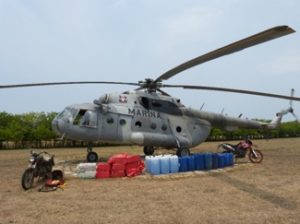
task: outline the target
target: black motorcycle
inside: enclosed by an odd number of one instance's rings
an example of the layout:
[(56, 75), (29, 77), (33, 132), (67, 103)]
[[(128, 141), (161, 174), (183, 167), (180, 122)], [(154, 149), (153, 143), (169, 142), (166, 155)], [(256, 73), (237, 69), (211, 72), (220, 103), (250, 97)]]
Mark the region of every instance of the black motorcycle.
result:
[(39, 179), (37, 180), (43, 179), (45, 180), (51, 178), (52, 169), (54, 165), (54, 156), (44, 151), (43, 152), (37, 153), (31, 150), (31, 154), (29, 160), (29, 165), (27, 169), (24, 172), (22, 176), (22, 181), (21, 181), (23, 189), (26, 190), (30, 189), (33, 185), (35, 177)]
[(236, 145), (229, 144), (225, 143), (219, 145), (218, 148), (221, 148), (226, 151), (223, 151), (223, 153), (233, 153), (236, 159), (237, 158), (245, 158), (248, 153), (249, 160), (253, 163), (261, 163), (263, 159), (263, 155), (261, 151), (257, 149), (253, 148), (258, 146), (254, 145), (253, 145), (252, 141), (248, 140), (244, 140), (246, 141), (242, 141)]

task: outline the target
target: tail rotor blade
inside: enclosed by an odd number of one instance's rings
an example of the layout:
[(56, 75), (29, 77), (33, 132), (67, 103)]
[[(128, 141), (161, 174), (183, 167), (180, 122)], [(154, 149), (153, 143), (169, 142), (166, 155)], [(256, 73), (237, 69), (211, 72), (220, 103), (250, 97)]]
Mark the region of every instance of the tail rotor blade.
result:
[(300, 124), (300, 121), (297, 116), (294, 112), (291, 112), (291, 113), (299, 124)]

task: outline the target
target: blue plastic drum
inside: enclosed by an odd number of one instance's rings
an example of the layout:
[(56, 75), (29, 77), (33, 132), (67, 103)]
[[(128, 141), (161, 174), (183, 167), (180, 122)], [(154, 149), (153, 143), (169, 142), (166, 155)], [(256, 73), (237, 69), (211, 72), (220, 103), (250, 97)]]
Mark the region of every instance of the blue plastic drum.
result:
[(188, 160), (189, 160), (187, 156), (183, 156), (185, 157), (179, 157), (179, 166), (180, 164), (179, 168), (179, 172), (187, 172), (188, 170)]
[(170, 157), (170, 173), (175, 173), (179, 172), (179, 161), (178, 156), (174, 155)]
[(195, 169), (198, 170), (204, 170), (204, 160), (205, 162), (204, 158), (204, 154), (196, 154), (194, 155), (195, 157)]
[(222, 153), (216, 155), (218, 155), (218, 168), (224, 168), (224, 161), (226, 152), (225, 154), (220, 154)]
[(160, 173), (162, 174), (166, 174), (170, 173), (170, 156), (168, 155), (164, 156), (162, 156), (159, 158), (160, 162)]
[(191, 156), (188, 156), (188, 171), (194, 171), (195, 169), (195, 158), (192, 154)]
[(218, 167), (218, 154), (214, 153), (213, 155), (212, 153), (212, 169), (217, 169)]
[(157, 157), (154, 157), (150, 158), (150, 173), (153, 175), (159, 175), (160, 173), (160, 159)]
[(206, 153), (204, 154), (205, 162), (205, 168), (204, 166), (205, 170), (209, 170), (212, 169), (212, 153)]

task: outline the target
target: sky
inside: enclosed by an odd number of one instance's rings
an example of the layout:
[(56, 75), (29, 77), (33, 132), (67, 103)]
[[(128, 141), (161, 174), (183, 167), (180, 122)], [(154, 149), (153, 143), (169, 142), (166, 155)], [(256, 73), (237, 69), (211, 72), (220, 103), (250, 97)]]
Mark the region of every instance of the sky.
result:
[[(165, 84), (207, 85), (243, 89), (289, 95), (291, 88), (295, 88), (295, 95), (300, 97), (300, 1), (296, 0), (209, 0), (182, 1), (176, 0), (163, 1), (153, 0), (105, 0), (42, 0), (0, 0), (0, 85), (42, 82), (81, 81), (108, 81), (137, 82), (146, 78), (155, 78), (170, 69), (188, 60), (246, 37), (278, 25), (288, 25), (298, 32), (197, 66), (185, 71), (166, 81)], [(0, 111), (17, 114), (31, 112), (59, 112), (69, 104), (90, 102), (108, 92), (123, 92), (133, 88), (129, 86), (107, 85), (73, 85), (11, 89), (0, 89)], [(177, 89), (162, 89), (177, 98), (188, 107), (199, 108), (204, 104), (204, 110), (218, 113), (222, 111), (231, 116), (237, 116), (242, 113), (244, 118), (272, 119), (279, 110), (289, 107), (289, 101), (278, 99), (230, 93)], [(300, 102), (294, 102), (295, 113), (300, 117)], [(286, 120), (293, 120), (292, 116), (288, 115)]]

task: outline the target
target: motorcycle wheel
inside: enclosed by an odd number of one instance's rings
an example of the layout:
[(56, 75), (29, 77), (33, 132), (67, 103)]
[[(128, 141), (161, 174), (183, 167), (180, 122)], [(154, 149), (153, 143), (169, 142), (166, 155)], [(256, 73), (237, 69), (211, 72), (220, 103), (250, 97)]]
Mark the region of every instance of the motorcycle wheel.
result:
[(26, 169), (22, 176), (22, 181), (21, 181), (23, 189), (26, 190), (30, 189), (32, 187), (34, 179), (34, 170), (33, 168), (30, 168)]
[(261, 163), (263, 160), (263, 155), (261, 151), (256, 149), (255, 151), (256, 155), (251, 151), (250, 152), (248, 156), (250, 161), (253, 163)]

